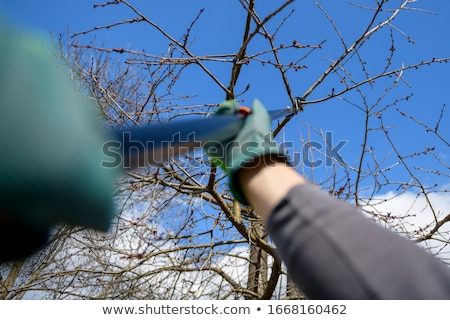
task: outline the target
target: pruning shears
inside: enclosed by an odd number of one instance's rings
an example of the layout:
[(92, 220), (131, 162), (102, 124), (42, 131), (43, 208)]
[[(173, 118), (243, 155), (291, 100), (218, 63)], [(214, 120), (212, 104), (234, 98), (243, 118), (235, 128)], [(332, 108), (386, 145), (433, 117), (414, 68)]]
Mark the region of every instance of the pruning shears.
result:
[[(251, 113), (251, 109), (242, 105), (236, 114), (228, 115), (169, 122), (165, 124), (158, 124), (132, 128), (116, 130), (113, 133), (114, 137), (114, 141), (110, 141), (104, 145), (104, 153), (111, 158), (111, 163), (116, 162), (121, 157), (123, 168), (130, 168), (140, 167), (147, 164), (163, 163), (172, 157), (201, 147), (208, 141), (222, 141), (227, 139), (231, 139), (237, 134), (241, 127), (246, 116)], [(268, 112), (272, 120), (283, 117), (290, 117), (303, 110), (300, 98), (296, 98), (296, 105), (292, 108), (288, 107), (281, 109), (269, 110)]]

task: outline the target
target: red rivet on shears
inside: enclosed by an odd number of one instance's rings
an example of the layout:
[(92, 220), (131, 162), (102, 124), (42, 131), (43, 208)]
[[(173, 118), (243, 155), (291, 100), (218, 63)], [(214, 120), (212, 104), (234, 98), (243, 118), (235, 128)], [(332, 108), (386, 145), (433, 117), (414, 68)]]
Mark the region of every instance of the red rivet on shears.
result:
[(251, 109), (249, 107), (243, 106), (239, 106), (238, 109), (238, 113), (245, 115), (249, 115), (251, 113)]

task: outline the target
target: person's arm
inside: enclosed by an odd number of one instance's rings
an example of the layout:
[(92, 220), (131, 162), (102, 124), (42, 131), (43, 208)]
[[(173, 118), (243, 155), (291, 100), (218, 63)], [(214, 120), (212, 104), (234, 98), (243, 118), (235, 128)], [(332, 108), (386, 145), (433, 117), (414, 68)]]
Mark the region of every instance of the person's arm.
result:
[(273, 159), (268, 155), (252, 162), (238, 172), (238, 177), (242, 187), (245, 196), (250, 203), (266, 223), (270, 214), (278, 203), (284, 198), (290, 189), (297, 185), (305, 184), (306, 180), (300, 175), (295, 172), (294, 169), (285, 163)]
[(245, 196), (248, 201), (263, 218), (280, 254), (282, 260), (286, 263), (289, 273), (298, 286), (309, 298), (318, 299), (450, 299), (450, 274), (448, 269), (439, 261), (411, 242), (378, 225), (366, 218), (354, 207), (342, 201), (333, 198), (315, 186), (307, 182), (293, 169), (283, 162), (272, 161), (266, 156), (263, 161), (256, 161), (238, 171), (238, 178)]
[(65, 70), (63, 62), (58, 60), (49, 43), (32, 32), (28, 35), (26, 30), (17, 30), (7, 23), (6, 19), (0, 19), (0, 41), (2, 48), (0, 65), (0, 263), (16, 259), (27, 258), (31, 253), (39, 250), (44, 245), (53, 227), (61, 223), (106, 232), (113, 225), (114, 211), (113, 184), (122, 172), (121, 168), (106, 168), (101, 165), (104, 158), (102, 146), (112, 137), (103, 130), (96, 111), (96, 106), (82, 96)]
[[(288, 270), (291, 277), (308, 298), (317, 299), (450, 299), (450, 274), (448, 269), (438, 260), (411, 242), (382, 227), (365, 217), (353, 206), (345, 202), (334, 198), (311, 183), (306, 182), (302, 176), (289, 166), (289, 160), (282, 150), (278, 148), (271, 136), (271, 122), (267, 111), (259, 101), (255, 100), (238, 134), (230, 140), (214, 142), (205, 148), (213, 161), (217, 163), (228, 175), (230, 189), (236, 199), (243, 204), (250, 204), (265, 221), (268, 232)], [(235, 101), (227, 101), (218, 108), (217, 115), (239, 112), (239, 107)]]

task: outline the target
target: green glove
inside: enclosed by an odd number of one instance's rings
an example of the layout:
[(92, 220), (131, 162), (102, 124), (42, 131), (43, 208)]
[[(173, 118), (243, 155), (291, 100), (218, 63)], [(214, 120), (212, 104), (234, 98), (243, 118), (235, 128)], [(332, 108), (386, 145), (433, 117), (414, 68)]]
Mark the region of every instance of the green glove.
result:
[[(255, 100), (251, 108), (251, 113), (247, 115), (239, 132), (234, 138), (222, 141), (214, 141), (206, 143), (204, 147), (214, 164), (222, 168), (229, 177), (229, 185), (234, 197), (243, 204), (248, 205), (237, 177), (237, 172), (243, 167), (254, 161), (256, 159), (266, 155), (269, 155), (278, 161), (288, 162), (286, 155), (277, 145), (273, 140), (271, 129), (271, 119), (267, 111), (259, 100)], [(236, 101), (232, 100), (222, 102), (214, 116), (229, 115), (238, 113), (240, 109)]]
[(28, 247), (40, 245), (51, 227), (59, 223), (87, 227), (104, 231), (108, 230), (113, 216), (113, 201), (112, 194), (113, 184), (118, 175), (117, 170), (101, 168), (102, 158), (101, 147), (109, 138), (103, 132), (94, 106), (76, 90), (73, 84), (50, 48), (50, 44), (35, 36), (27, 36), (15, 31), (8, 31), (8, 27), (0, 25), (0, 40), (2, 47), (0, 60), (0, 229), (14, 235), (15, 240), (9, 239), (6, 232), (0, 233), (0, 257), (7, 250), (17, 257), (30, 251), (25, 248), (19, 248), (16, 243), (28, 243)]

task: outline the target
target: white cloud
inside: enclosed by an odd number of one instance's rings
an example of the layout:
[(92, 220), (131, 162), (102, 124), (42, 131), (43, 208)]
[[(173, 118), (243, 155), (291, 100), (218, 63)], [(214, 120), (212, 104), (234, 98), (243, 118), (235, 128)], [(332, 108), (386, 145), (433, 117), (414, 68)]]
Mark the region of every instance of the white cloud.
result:
[(385, 194), (378, 195), (375, 199), (370, 200), (368, 204), (362, 207), (366, 211), (371, 213), (371, 216), (377, 219), (381, 224), (415, 240), (431, 234), (433, 230), (438, 229), (428, 240), (419, 242), (420, 245), (426, 248), (443, 259), (450, 259), (450, 221), (439, 226), (439, 224), (450, 212), (450, 192), (433, 192), (426, 195), (409, 192), (396, 193), (391, 191)]

